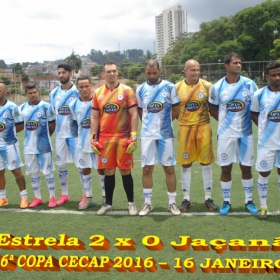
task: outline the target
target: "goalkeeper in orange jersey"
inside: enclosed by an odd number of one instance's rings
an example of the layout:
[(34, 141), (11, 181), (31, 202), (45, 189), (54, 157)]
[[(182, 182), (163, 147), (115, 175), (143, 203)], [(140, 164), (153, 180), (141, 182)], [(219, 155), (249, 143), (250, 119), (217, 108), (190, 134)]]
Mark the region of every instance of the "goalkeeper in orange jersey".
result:
[[(115, 62), (105, 62), (102, 73), (105, 79), (105, 84), (94, 91), (92, 103), (91, 126), (91, 143), (93, 151), (99, 155), (98, 165), (98, 169), (103, 169), (105, 173), (105, 181), (104, 179), (106, 201), (97, 212), (98, 215), (106, 214), (109, 211), (113, 210), (113, 194), (115, 186), (115, 175), (116, 167), (119, 168), (122, 178), (123, 184), (128, 200), (128, 209), (130, 215), (137, 215), (137, 210), (134, 201), (134, 190), (133, 179), (131, 174), (131, 170), (133, 166), (133, 158), (132, 154), (137, 146), (137, 135), (138, 123), (137, 102), (135, 94), (132, 88), (118, 82), (118, 71)], [(96, 137), (98, 131), (99, 137)]]

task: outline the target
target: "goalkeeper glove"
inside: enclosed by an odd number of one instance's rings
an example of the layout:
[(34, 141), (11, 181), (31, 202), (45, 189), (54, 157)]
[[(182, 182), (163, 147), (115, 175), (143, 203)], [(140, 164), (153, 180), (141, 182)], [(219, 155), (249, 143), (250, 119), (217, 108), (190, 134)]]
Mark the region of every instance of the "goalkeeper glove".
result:
[(122, 146), (125, 148), (126, 147), (127, 147), (126, 152), (127, 154), (131, 154), (136, 150), (137, 146), (137, 132), (131, 132), (130, 134), (130, 138), (125, 141)]
[(91, 142), (91, 146), (93, 150), (94, 153), (98, 155), (102, 154), (101, 153), (100, 150), (103, 148), (99, 142), (95, 139), (95, 134), (93, 134), (90, 136)]

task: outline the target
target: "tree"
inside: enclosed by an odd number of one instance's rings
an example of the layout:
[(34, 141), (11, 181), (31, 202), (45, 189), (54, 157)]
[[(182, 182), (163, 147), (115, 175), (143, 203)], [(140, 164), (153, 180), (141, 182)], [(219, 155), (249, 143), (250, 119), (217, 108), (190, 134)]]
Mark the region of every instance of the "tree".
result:
[(276, 39), (273, 43), (274, 49), (270, 50), (270, 56), (273, 58), (271, 59), (280, 60), (280, 39)]
[(82, 66), (82, 61), (80, 57), (80, 56), (75, 54), (74, 51), (73, 51), (70, 56), (66, 57), (65, 61), (70, 65), (75, 72), (76, 73), (78, 73)]

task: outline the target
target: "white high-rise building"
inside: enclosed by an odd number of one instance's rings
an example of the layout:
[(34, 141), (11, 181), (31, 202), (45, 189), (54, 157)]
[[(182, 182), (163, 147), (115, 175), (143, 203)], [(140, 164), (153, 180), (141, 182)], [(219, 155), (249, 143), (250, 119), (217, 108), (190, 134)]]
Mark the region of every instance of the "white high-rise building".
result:
[(160, 64), (161, 64), (162, 57), (166, 54), (172, 43), (177, 37), (183, 33), (188, 32), (187, 23), (187, 12), (182, 10), (181, 5), (177, 5), (165, 10), (163, 10), (161, 14), (155, 17), (156, 33), (156, 48), (157, 58)]

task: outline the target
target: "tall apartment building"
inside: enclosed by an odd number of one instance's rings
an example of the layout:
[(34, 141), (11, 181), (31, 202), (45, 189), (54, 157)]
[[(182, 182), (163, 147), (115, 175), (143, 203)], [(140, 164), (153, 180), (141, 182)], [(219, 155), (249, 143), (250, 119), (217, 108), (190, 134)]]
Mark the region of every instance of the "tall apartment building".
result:
[(172, 43), (176, 38), (178, 36), (183, 33), (188, 31), (187, 24), (187, 12), (182, 10), (181, 5), (177, 5), (165, 10), (163, 10), (161, 14), (155, 17), (156, 33), (156, 48), (157, 58), (160, 64), (161, 64), (162, 57), (166, 54)]

